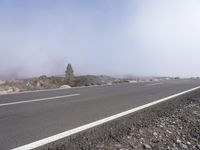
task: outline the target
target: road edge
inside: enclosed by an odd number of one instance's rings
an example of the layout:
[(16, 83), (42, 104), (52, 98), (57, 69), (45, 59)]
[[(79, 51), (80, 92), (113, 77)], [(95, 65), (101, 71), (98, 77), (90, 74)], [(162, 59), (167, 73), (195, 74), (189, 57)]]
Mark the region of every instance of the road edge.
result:
[(61, 133), (48, 137), (32, 143), (15, 148), (12, 150), (25, 150), (39, 148), (49, 144), (49, 143), (53, 143), (60, 140), (70, 137), (74, 135), (79, 134), (85, 131), (87, 131), (96, 127), (101, 126), (109, 122), (115, 121), (126, 116), (128, 116), (136, 112), (146, 109), (150, 108), (150, 110), (152, 106), (155, 106), (159, 104), (176, 98), (184, 96), (190, 96), (189, 92), (190, 93), (192, 93), (200, 89), (200, 86), (193, 88), (176, 94), (160, 99), (135, 108), (119, 113), (103, 119), (78, 127)]

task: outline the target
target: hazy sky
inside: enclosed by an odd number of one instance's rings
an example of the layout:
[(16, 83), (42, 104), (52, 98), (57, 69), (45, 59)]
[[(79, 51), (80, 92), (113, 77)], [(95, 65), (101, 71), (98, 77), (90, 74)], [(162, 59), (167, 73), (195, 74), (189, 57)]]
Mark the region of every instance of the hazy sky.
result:
[(200, 76), (200, 0), (194, 0), (117, 0), (21, 0), (0, 0), (0, 75), (12, 74), (16, 74), (20, 76), (34, 76), (44, 74), (63, 74), (67, 63), (72, 63), (77, 74), (99, 74), (120, 75), (124, 74), (143, 75), (184, 76)]

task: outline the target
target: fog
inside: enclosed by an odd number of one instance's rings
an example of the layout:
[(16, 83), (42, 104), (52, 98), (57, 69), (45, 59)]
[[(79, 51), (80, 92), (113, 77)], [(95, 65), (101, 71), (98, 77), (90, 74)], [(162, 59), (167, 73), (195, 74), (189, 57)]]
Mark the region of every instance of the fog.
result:
[(76, 74), (96, 74), (119, 75), (166, 76), (179, 76), (183, 77), (200, 76), (200, 63), (199, 59), (200, 53), (200, 1), (196, 0), (169, 0), (165, 1), (159, 0), (154, 0), (150, 1), (146, 0), (103, 0), (69, 1), (45, 1), (36, 0), (32, 1), (22, 0), (18, 1), (12, 0), (5, 0), (0, 2), (0, 76), (15, 75), (22, 77), (32, 76), (36, 76), (44, 74), (51, 75), (58, 75), (63, 74), (68, 63), (72, 64)]

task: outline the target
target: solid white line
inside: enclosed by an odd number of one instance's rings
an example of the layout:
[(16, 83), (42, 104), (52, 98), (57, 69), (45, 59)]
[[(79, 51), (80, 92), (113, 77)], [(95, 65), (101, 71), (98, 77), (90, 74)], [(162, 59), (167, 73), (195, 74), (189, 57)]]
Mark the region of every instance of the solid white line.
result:
[(137, 111), (154, 105), (168, 100), (176, 97), (187, 93), (195, 90), (200, 89), (200, 86), (198, 86), (198, 87), (190, 89), (191, 90), (184, 91), (162, 99), (157, 100), (153, 102), (140, 106), (129, 110), (103, 119), (87, 124), (70, 130), (54, 135), (40, 140), (32, 143), (15, 148), (12, 150), (28, 150), (36, 148), (44, 145), (58, 140), (69, 136), (80, 132), (91, 128), (96, 126), (100, 125), (109, 121), (111, 121), (120, 117), (122, 117)]
[(163, 84), (164, 83), (160, 82), (158, 83), (146, 84), (146, 86), (151, 86)]
[(62, 98), (69, 97), (78, 96), (81, 94), (72, 94), (70, 95), (66, 95), (53, 97), (43, 98), (30, 100), (22, 101), (15, 102), (7, 103), (0, 104), (0, 107), (3, 106), (13, 105), (26, 103), (37, 102), (41, 101), (54, 100), (55, 99), (56, 100)]

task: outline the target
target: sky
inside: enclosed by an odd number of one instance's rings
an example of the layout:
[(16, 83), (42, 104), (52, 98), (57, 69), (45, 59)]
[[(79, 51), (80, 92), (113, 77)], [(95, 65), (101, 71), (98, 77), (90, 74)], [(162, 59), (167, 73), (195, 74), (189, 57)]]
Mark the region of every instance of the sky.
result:
[(77, 75), (88, 74), (125, 75), (158, 76), (179, 76), (183, 77), (200, 76), (200, 4), (200, 0), (166, 0), (168, 1), (159, 0), (69, 0), (0, 0), (0, 76), (15, 75), (22, 77), (38, 76), (43, 74), (50, 75), (58, 75), (63, 74), (68, 63), (71, 63)]

